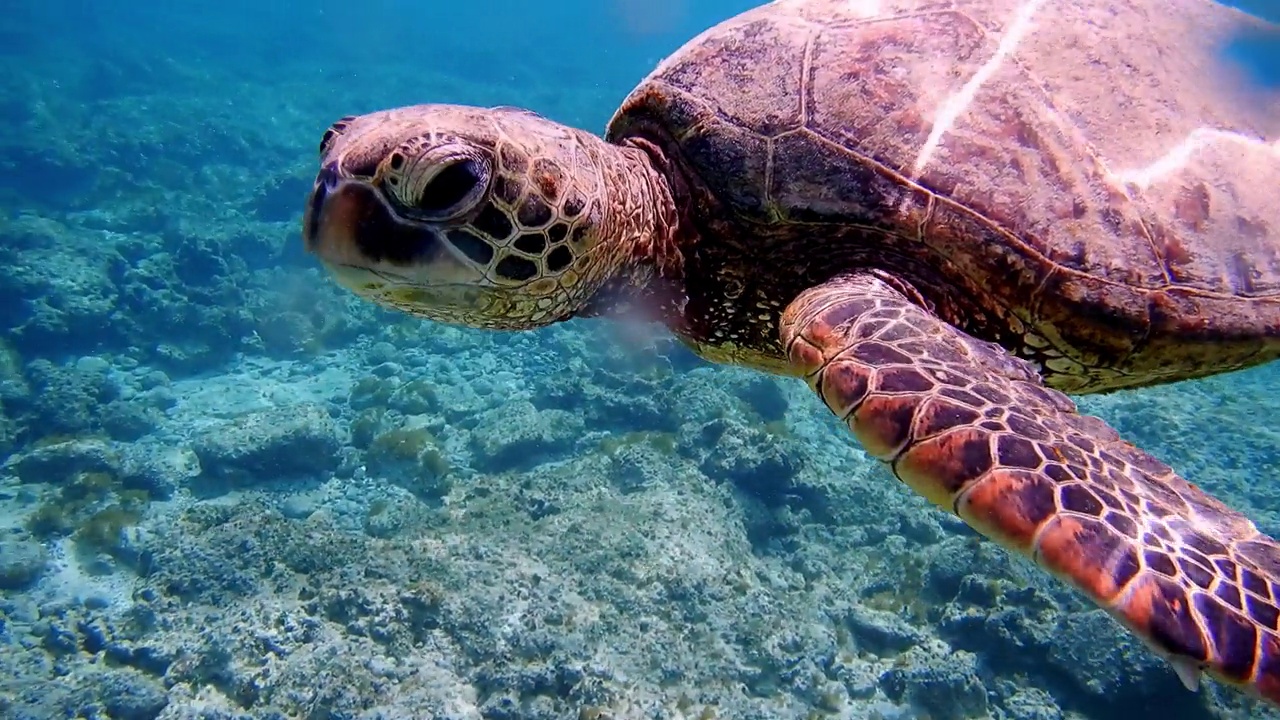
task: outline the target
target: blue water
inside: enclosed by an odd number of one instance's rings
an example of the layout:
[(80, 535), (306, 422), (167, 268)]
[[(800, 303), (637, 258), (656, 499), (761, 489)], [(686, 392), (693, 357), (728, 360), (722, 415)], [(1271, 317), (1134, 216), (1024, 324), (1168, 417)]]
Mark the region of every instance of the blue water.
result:
[[(1231, 59), (1246, 68), (1251, 78), (1262, 89), (1280, 85), (1280, 31), (1274, 30), (1269, 32), (1263, 31), (1243, 33), (1228, 44), (1224, 51)], [(1242, 0), (1231, 4), (1272, 22), (1280, 22), (1280, 3), (1275, 0)]]
[[(416, 2), (61, 2), (10, 2), (0, 14), (0, 653), (0, 718), (326, 719), (367, 718), (852, 718), (1054, 720), (1280, 718), (1278, 714), (1217, 683), (1188, 694), (1172, 670), (1080, 597), (919, 499), (869, 459), (802, 384), (702, 362), (659, 330), (583, 320), (516, 335), (456, 329), (379, 309), (338, 288), (303, 250), (298, 228), (321, 134), (336, 117), (425, 101), (524, 106), (563, 123), (600, 132), (624, 95), (664, 57), (703, 29), (755, 4), (736, 0)], [(1200, 381), (1080, 400), (1082, 407), (1251, 518), (1266, 532), (1280, 535), (1280, 400), (1275, 366)], [(1280, 40), (1257, 32), (1223, 46), (1262, 95), (1280, 88)], [(1280, 21), (1277, 3), (1255, 0), (1246, 9)]]

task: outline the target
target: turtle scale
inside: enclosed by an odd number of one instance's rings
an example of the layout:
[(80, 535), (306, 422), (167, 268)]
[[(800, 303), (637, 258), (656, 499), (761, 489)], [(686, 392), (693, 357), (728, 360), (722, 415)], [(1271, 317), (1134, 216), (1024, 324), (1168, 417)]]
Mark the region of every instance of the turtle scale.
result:
[[(765, 367), (778, 355), (776, 316), (797, 293), (850, 266), (889, 266), (915, 284), (943, 317), (965, 330), (1034, 358), (1051, 385), (1076, 392), (1145, 385), (1248, 365), (1280, 355), (1280, 223), (1272, 210), (1280, 169), (1280, 125), (1280, 91), (1247, 100), (1235, 73), (1215, 53), (1228, 36), (1254, 21), (1241, 12), (1192, 0), (1107, 3), (782, 0), (749, 11), (707, 31), (663, 62), (624, 102), (605, 134), (614, 143), (639, 135), (653, 140), (680, 163), (693, 191), (683, 214), (705, 240), (688, 258), (687, 334), (704, 356)], [(1178, 157), (1179, 142), (1207, 138), (1179, 167), (1143, 178), (1141, 170)], [(1160, 53), (1150, 37), (1185, 54)]]

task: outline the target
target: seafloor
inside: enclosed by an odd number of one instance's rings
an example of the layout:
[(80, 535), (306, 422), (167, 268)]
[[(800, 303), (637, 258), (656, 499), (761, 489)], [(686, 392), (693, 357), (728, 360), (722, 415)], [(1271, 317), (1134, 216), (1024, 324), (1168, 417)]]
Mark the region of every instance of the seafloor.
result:
[[(30, 28), (7, 28), (0, 84), (0, 288), (0, 403), (0, 717), (153, 719), (540, 718), (876, 718), (1048, 720), (1280, 718), (1236, 693), (1209, 683), (1198, 695), (1101, 612), (923, 502), (868, 460), (802, 384), (701, 363), (658, 333), (585, 321), (520, 336), (458, 331), (379, 311), (342, 293), (299, 251), (298, 217), (320, 131), (340, 114), (417, 100), (531, 104), (562, 120), (599, 128), (631, 81), (557, 72), (558, 84), (537, 83), (528, 68), (482, 74), (476, 61), (386, 67), (369, 81), (376, 54), (344, 56), (320, 72), (289, 54), (226, 66), (207, 53), (149, 52), (146, 43), (50, 46)], [(1274, 367), (1177, 387), (1087, 400), (1082, 404), (1274, 533), (1280, 530), (1280, 403)]]

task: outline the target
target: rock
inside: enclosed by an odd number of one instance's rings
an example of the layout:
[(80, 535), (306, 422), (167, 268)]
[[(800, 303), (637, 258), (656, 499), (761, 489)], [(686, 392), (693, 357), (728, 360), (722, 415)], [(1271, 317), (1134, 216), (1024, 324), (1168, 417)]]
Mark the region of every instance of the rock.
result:
[(103, 671), (96, 684), (101, 702), (109, 717), (114, 718), (128, 718), (132, 720), (155, 720), (168, 705), (168, 699), (163, 686), (158, 682), (149, 678), (137, 671), (129, 669)]
[(317, 499), (307, 494), (295, 494), (289, 496), (282, 501), (279, 507), (281, 514), (290, 519), (299, 520), (305, 519), (313, 514), (320, 507)]
[(819, 517), (824, 511), (824, 497), (818, 497), (814, 488), (798, 486), (795, 481), (804, 459), (777, 437), (758, 428), (734, 421), (716, 420), (703, 427), (698, 443), (705, 442), (712, 448), (701, 463), (701, 470), (712, 479), (729, 481), (750, 497), (757, 499), (768, 507), (798, 504), (809, 508)]
[(621, 492), (627, 494), (653, 488), (663, 483), (670, 462), (670, 458), (663, 458), (658, 450), (649, 443), (632, 443), (619, 446), (610, 458), (610, 479)]
[(34, 413), (36, 426), (46, 433), (68, 435), (96, 431), (101, 428), (102, 406), (119, 398), (120, 388), (110, 373), (110, 365), (100, 358), (86, 356), (72, 365), (57, 365), (42, 359), (31, 362), (26, 368), (33, 392), (30, 401)]
[(121, 468), (121, 455), (111, 443), (94, 439), (77, 439), (47, 445), (10, 460), (10, 466), (22, 483), (47, 483), (56, 485), (64, 483), (77, 474), (91, 472), (118, 474)]
[(1048, 646), (1049, 662), (1072, 678), (1087, 694), (1104, 701), (1126, 696), (1155, 698), (1163, 691), (1173, 691), (1178, 681), (1169, 666), (1155, 656), (1130, 634), (1122, 631), (1103, 609), (1069, 614), (1058, 624), (1055, 641)]
[(336, 469), (340, 463), (339, 451), (342, 445), (339, 428), (322, 406), (312, 403), (291, 406), (275, 407), (247, 412), (217, 427), (209, 429), (196, 438), (193, 448), (205, 476), (216, 479), (241, 483), (255, 483), (291, 477), (319, 477)]
[(779, 421), (783, 420), (789, 407), (789, 400), (776, 379), (767, 375), (751, 376), (743, 383), (743, 387), (739, 391), (739, 395), (766, 423)]
[(176, 447), (160, 444), (135, 444), (125, 447), (123, 466), (120, 473), (121, 483), (125, 489), (144, 490), (154, 499), (168, 499), (178, 487), (201, 475), (200, 462), (194, 451), (185, 447)]
[(375, 366), (398, 361), (401, 357), (401, 353), (395, 346), (388, 342), (384, 341), (379, 341), (372, 344), (368, 349), (366, 353), (366, 361), (368, 365)]
[(977, 656), (965, 651), (958, 651), (947, 654), (925, 650), (921, 645), (902, 655), (903, 666), (894, 668), (881, 675), (881, 687), (889, 698), (895, 702), (904, 702), (938, 720), (963, 720), (989, 717), (987, 690), (977, 675)]
[(1027, 688), (1019, 687), (1008, 697), (1004, 699), (1002, 704), (1009, 720), (1062, 720), (1063, 713), (1051, 695), (1044, 690), (1037, 688)]
[(13, 532), (0, 538), (0, 589), (9, 590), (20, 590), (33, 584), (44, 574), (49, 562), (49, 554), (43, 545), (23, 533)]
[(155, 430), (164, 418), (156, 408), (144, 403), (121, 400), (116, 400), (103, 407), (100, 422), (102, 427), (112, 439), (124, 442), (130, 442), (140, 439)]
[(144, 391), (162, 387), (168, 387), (171, 383), (169, 376), (161, 370), (153, 369), (145, 373), (138, 381), (139, 389)]
[(922, 639), (921, 633), (896, 614), (855, 606), (851, 606), (844, 618), (844, 622), (857, 646), (877, 655), (885, 656), (900, 653), (920, 643)]
[(480, 421), (472, 436), (472, 446), (477, 456), (476, 467), (485, 472), (500, 472), (517, 469), (528, 469), (540, 463), (569, 453), (585, 430), (582, 418), (574, 413), (558, 409), (538, 410), (528, 401), (513, 403), (509, 406), (491, 411)]

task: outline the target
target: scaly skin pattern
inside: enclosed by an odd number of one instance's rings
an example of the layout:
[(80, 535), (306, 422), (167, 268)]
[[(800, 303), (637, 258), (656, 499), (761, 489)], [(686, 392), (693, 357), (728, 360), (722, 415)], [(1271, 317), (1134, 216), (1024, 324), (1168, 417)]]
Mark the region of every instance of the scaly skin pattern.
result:
[(1176, 666), (1186, 681), (1200, 669), (1280, 706), (1280, 543), (1260, 533), (1250, 520), (1193, 486), (1157, 460), (1124, 441), (1101, 420), (1079, 414), (1069, 397), (1044, 386), (1030, 365), (931, 316), (875, 275), (842, 276), (801, 294), (783, 313), (780, 336), (790, 358), (830, 410), (845, 423), (868, 452), (889, 465), (898, 479), (988, 537), (1027, 556), (1098, 603)]

